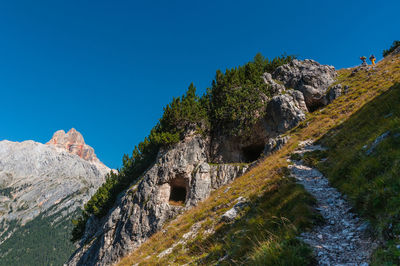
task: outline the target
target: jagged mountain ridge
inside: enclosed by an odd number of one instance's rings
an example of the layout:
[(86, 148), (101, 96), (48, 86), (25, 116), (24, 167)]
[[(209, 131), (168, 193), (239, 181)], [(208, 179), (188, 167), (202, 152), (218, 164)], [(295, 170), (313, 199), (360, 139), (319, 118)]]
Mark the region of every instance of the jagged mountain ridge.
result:
[(54, 133), (50, 141), (45, 144), (47, 144), (67, 151), (72, 154), (78, 155), (81, 158), (87, 161), (103, 165), (97, 157), (95, 153), (93, 148), (86, 144), (81, 134), (72, 127), (66, 134), (64, 130), (59, 130)]
[[(94, 153), (94, 149), (85, 144), (82, 135), (73, 128), (66, 134), (62, 131), (57, 131), (48, 145), (32, 141), (14, 142), (4, 140), (0, 142), (0, 252), (0, 258), (10, 251), (3, 250), (1, 244), (11, 238), (16, 230), (20, 230), (26, 224), (39, 216), (44, 217), (53, 216), (52, 224), (64, 219), (71, 219), (70, 214), (82, 206), (105, 180), (105, 176), (111, 170), (100, 162)], [(58, 145), (54, 145), (54, 139), (59, 140)], [(23, 248), (23, 242), (20, 247)]]

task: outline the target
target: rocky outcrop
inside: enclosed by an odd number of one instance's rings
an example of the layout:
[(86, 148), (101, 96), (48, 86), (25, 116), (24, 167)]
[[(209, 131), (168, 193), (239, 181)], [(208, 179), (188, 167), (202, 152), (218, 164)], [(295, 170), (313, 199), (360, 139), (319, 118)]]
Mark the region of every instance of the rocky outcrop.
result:
[(235, 220), (239, 213), (247, 204), (247, 199), (243, 198), (244, 197), (240, 197), (235, 201), (237, 202), (232, 208), (227, 211), (221, 216), (221, 220), (225, 221), (226, 222), (231, 222)]
[(77, 155), (85, 160), (92, 162), (100, 163), (99, 159), (96, 156), (93, 148), (86, 144), (85, 145), (84, 139), (80, 132), (73, 128), (71, 128), (66, 134), (64, 130), (59, 130), (55, 132), (51, 140), (45, 144), (49, 145), (66, 150), (70, 153)]
[(303, 93), (306, 104), (309, 110), (314, 110), (321, 106), (326, 105), (325, 95), (329, 88), (334, 82), (337, 76), (337, 74), (334, 67), (320, 64), (312, 60), (307, 60), (301, 61), (296, 59), (289, 63), (277, 68), (272, 75), (274, 79), (278, 80), (284, 84), (286, 88), (290, 88), (301, 91)]
[(265, 156), (269, 156), (270, 155), (274, 152), (281, 149), (288, 141), (289, 140), (289, 136), (277, 136), (279, 137), (269, 139), (265, 146), (264, 150), (263, 152)]
[[(105, 166), (90, 162), (66, 151), (57, 148), (32, 141), (14, 142), (6, 141), (0, 141), (0, 243), (12, 236), (14, 228), (22, 226), (39, 215), (52, 215), (59, 212), (60, 214), (57, 219), (64, 219), (77, 208), (83, 206), (105, 180), (105, 175), (111, 170)], [(13, 228), (9, 228), (10, 224), (13, 224)]]
[[(273, 74), (265, 73), (262, 77), (272, 93), (271, 97), (262, 96), (264, 104), (257, 114), (257, 120), (247, 137), (227, 136), (217, 130), (207, 137), (196, 135), (194, 130), (187, 132), (184, 140), (169, 149), (159, 151), (157, 158), (153, 166), (148, 169), (140, 180), (123, 194), (110, 212), (101, 220), (91, 217), (86, 225), (85, 233), (78, 249), (71, 258), (67, 265), (109, 265), (115, 262), (138, 247), (153, 234), (162, 228), (164, 223), (208, 197), (212, 191), (228, 183), (245, 172), (248, 167), (246, 163), (256, 161), (262, 153), (269, 154), (280, 148), (287, 142), (288, 138), (281, 135), (294, 127), (301, 121), (305, 119), (308, 110), (324, 104), (340, 95), (339, 90), (340, 86), (329, 89), (336, 77), (336, 73), (333, 67), (321, 65), (312, 60), (296, 61), (277, 69)], [(227, 215), (227, 220), (233, 220), (239, 209), (239, 204), (236, 209), (231, 210)]]
[(400, 54), (400, 46), (396, 48), (391, 54), (392, 56), (395, 55)]
[(248, 138), (244, 138), (225, 136), (219, 136), (215, 138), (211, 146), (211, 153), (212, 161), (219, 163), (228, 162), (232, 163), (237, 162), (251, 162), (257, 159), (263, 152), (268, 142), (272, 139), (276, 138), (281, 134), (294, 127), (300, 122), (306, 118), (307, 109), (303, 95), (300, 91), (289, 89), (271, 98), (265, 107), (265, 115), (261, 117), (251, 130), (251, 134)]
[(270, 88), (272, 90), (273, 94), (280, 94), (286, 90), (285, 86), (276, 82), (277, 81), (273, 79), (271, 74), (267, 72), (263, 74), (262, 78), (265, 84), (267, 84)]
[(334, 100), (339, 97), (343, 94), (345, 94), (348, 88), (346, 85), (344, 89), (341, 84), (338, 84), (331, 87), (326, 94), (324, 104), (326, 105), (330, 103)]
[(249, 163), (254, 161), (261, 155), (265, 145), (266, 140), (269, 138), (268, 132), (265, 127), (264, 120), (260, 119), (254, 126), (251, 131), (251, 135), (246, 138), (233, 136), (228, 136), (218, 133), (214, 135), (212, 139), (210, 151), (211, 157), (211, 161), (218, 164), (225, 163), (237, 163), (242, 162)]
[(155, 232), (160, 230), (165, 221), (171, 219), (180, 213), (195, 205), (200, 201), (208, 197), (211, 191), (231, 181), (238, 176), (242, 175), (247, 169), (247, 165), (209, 165), (209, 140), (197, 135), (190, 135), (172, 149), (160, 151), (154, 164), (143, 176), (137, 185), (127, 190), (112, 211), (100, 221), (92, 217), (87, 225), (87, 232), (92, 232), (85, 235), (80, 247), (71, 258), (68, 265), (110, 265), (140, 245)]
[(287, 90), (285, 94), (274, 96), (268, 104), (266, 110), (266, 116), (264, 121), (266, 130), (269, 134), (270, 137), (274, 137), (279, 134), (281, 134), (294, 127), (301, 121), (305, 119), (305, 114), (308, 112), (303, 95), (301, 92), (293, 90)]
[(217, 133), (213, 137), (211, 148), (211, 155), (212, 161), (217, 163), (230, 162), (250, 162), (258, 158), (263, 151), (270, 152), (270, 148), (266, 146), (280, 135), (290, 129), (298, 125), (298, 123), (304, 120), (308, 111), (312, 111), (319, 107), (329, 104), (343, 93), (342, 85), (338, 84), (331, 86), (335, 81), (337, 74), (334, 67), (320, 64), (312, 60), (294, 60), (290, 63), (279, 67), (272, 74), (268, 73), (263, 74), (262, 79), (269, 88), (273, 96), (265, 101), (265, 105), (259, 110), (260, 116), (254, 126), (250, 129), (251, 134), (245, 138), (241, 137), (229, 136)]

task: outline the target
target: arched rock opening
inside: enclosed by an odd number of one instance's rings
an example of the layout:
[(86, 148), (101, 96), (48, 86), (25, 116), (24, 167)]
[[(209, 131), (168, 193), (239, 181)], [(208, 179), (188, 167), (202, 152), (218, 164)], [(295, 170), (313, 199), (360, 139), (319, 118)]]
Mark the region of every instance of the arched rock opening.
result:
[(244, 156), (244, 161), (248, 163), (252, 162), (258, 159), (262, 153), (264, 149), (264, 144), (253, 144), (242, 148), (243, 158)]
[(184, 205), (187, 199), (188, 193), (188, 187), (187, 180), (181, 177), (179, 177), (174, 179), (169, 183), (170, 187), (170, 190), (169, 203), (172, 204)]

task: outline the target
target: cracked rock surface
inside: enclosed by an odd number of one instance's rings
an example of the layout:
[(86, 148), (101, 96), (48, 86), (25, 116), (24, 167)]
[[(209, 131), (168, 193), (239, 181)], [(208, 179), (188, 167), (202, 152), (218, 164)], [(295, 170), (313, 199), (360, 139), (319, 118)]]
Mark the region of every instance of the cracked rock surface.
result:
[[(368, 265), (369, 260), (372, 253), (377, 244), (367, 233), (368, 223), (360, 219), (357, 215), (350, 211), (351, 207), (341, 193), (334, 188), (330, 186), (328, 179), (324, 177), (322, 173), (315, 169), (304, 165), (302, 161), (293, 161), (294, 164), (289, 166), (291, 173), (306, 190), (316, 198), (317, 202), (317, 209), (326, 221), (323, 225), (316, 226), (310, 231), (301, 234), (301, 239), (312, 247), (319, 265)], [(311, 141), (307, 141), (300, 144), (301, 148), (295, 152), (301, 155), (309, 151), (324, 149), (321, 146), (313, 145)]]

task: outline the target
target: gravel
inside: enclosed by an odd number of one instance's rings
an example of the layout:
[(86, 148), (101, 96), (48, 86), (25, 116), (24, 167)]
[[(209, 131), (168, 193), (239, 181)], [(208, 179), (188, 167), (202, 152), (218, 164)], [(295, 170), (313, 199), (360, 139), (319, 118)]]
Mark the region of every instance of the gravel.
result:
[[(368, 235), (368, 222), (364, 221), (351, 212), (351, 207), (340, 192), (330, 186), (328, 179), (323, 176), (323, 174), (316, 169), (304, 165), (303, 161), (291, 161), (294, 163), (289, 166), (292, 175), (296, 178), (298, 183), (302, 184), (306, 190), (316, 198), (317, 202), (316, 208), (326, 221), (323, 225), (316, 226), (310, 231), (302, 233), (300, 237), (303, 241), (312, 247), (319, 265), (369, 265), (368, 262), (373, 250), (377, 247), (377, 243)], [(325, 149), (322, 146), (314, 145), (311, 140), (300, 143), (300, 147), (295, 153), (302, 155), (306, 152)]]

